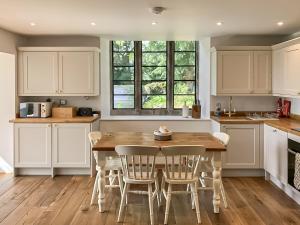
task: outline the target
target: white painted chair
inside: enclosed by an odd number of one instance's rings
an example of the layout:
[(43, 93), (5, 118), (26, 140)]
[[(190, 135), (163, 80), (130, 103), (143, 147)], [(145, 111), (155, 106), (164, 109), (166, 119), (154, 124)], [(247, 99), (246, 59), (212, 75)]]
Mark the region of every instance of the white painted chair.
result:
[[(126, 145), (120, 145), (115, 148), (121, 159), (125, 185), (122, 194), (118, 218), (118, 222), (121, 222), (121, 218), (124, 209), (127, 193), (144, 194), (148, 195), (151, 225), (155, 224), (154, 223), (153, 206), (153, 202), (156, 196), (159, 206), (160, 204), (158, 193), (159, 193), (159, 188), (157, 174), (155, 167), (155, 162), (157, 153), (159, 152), (159, 148), (155, 147), (146, 146)], [(139, 184), (148, 186), (148, 191), (136, 190), (129, 190), (131, 184)], [(152, 185), (155, 184), (155, 189), (153, 193), (152, 189)]]
[[(198, 223), (201, 223), (200, 210), (197, 190), (198, 190), (199, 175), (198, 170), (201, 162), (200, 160), (202, 155), (205, 154), (205, 148), (202, 146), (189, 145), (191, 146), (174, 146), (162, 147), (162, 152), (165, 157), (165, 170), (163, 171), (162, 186), (161, 184), (162, 193), (166, 200), (166, 208), (165, 213), (164, 224), (168, 224), (168, 218), (171, 199), (172, 194), (186, 194), (191, 193), (195, 202), (197, 219)], [(188, 185), (192, 188), (190, 193), (188, 190), (182, 191), (173, 191), (172, 189), (174, 185)], [(168, 190), (166, 191), (165, 187), (165, 183), (168, 183)], [(189, 165), (190, 160), (192, 163)]]
[[(120, 193), (122, 193), (123, 187), (122, 170), (121, 162), (118, 156), (114, 157), (108, 157), (106, 160), (106, 165), (104, 169), (106, 172), (109, 171), (109, 175), (104, 176), (109, 180), (109, 184), (105, 184), (105, 188), (118, 188), (120, 189)], [(91, 205), (96, 204), (97, 204), (97, 193), (99, 190), (99, 182), (100, 172), (99, 174), (100, 169), (97, 165), (96, 168), (97, 173), (95, 181), (91, 199)], [(97, 131), (93, 131), (88, 134), (88, 135), (91, 145), (95, 145), (101, 138), (102, 136), (101, 132)], [(118, 177), (118, 184), (116, 184), (116, 181)]]
[[(202, 158), (201, 159), (201, 165), (199, 169), (199, 177), (200, 185), (197, 190), (213, 190), (213, 179), (212, 172), (213, 174), (212, 157), (212, 153), (206, 152)], [(230, 137), (228, 134), (221, 132), (216, 132), (212, 135), (216, 138), (226, 146), (228, 145)], [(223, 185), (222, 178), (221, 177), (220, 186), (221, 194), (225, 209), (226, 207), (227, 209), (228, 205), (225, 190)], [(192, 207), (194, 208), (195, 207), (194, 203), (192, 200), (193, 204)], [(191, 195), (192, 199), (193, 200), (193, 198)]]

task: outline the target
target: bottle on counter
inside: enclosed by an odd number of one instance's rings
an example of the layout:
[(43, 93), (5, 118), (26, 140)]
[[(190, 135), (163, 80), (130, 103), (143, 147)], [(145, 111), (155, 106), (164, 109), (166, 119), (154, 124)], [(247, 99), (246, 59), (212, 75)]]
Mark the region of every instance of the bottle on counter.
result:
[(182, 117), (187, 118), (188, 118), (189, 114), (189, 108), (186, 104), (186, 101), (184, 101), (184, 105), (182, 107)]
[(197, 100), (196, 105), (195, 103), (192, 107), (192, 118), (199, 119), (201, 118), (201, 105), (199, 100)]

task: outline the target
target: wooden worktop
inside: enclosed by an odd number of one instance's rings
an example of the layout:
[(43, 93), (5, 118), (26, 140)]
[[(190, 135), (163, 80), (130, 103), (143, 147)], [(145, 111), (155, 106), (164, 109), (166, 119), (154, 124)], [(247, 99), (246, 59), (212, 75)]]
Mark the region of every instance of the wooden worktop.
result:
[(142, 145), (162, 147), (162, 146), (181, 145), (203, 145), (206, 149), (206, 151), (226, 151), (226, 147), (217, 139), (208, 133), (196, 133), (178, 132), (174, 132), (172, 136), (172, 140), (166, 141), (158, 141), (154, 140), (153, 133), (131, 132), (114, 132), (110, 133), (104, 133), (100, 140), (92, 147), (93, 151), (114, 151), (116, 145)]
[(57, 118), (53, 117), (43, 118), (17, 118), (9, 121), (9, 122), (14, 123), (91, 123), (99, 119), (101, 117), (86, 116), (88, 117), (79, 116), (75, 116), (77, 117), (69, 118)]

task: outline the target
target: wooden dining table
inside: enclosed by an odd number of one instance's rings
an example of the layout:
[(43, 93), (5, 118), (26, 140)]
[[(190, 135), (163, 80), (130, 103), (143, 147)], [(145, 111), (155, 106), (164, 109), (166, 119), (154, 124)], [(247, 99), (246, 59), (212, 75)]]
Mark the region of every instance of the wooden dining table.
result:
[(209, 133), (200, 133), (178, 132), (173, 133), (171, 140), (167, 141), (155, 141), (152, 133), (134, 132), (111, 132), (107, 133), (103, 132), (100, 140), (92, 146), (93, 153), (100, 175), (98, 185), (99, 192), (98, 195), (98, 203), (100, 212), (104, 212), (105, 200), (105, 172), (106, 158), (110, 156), (116, 156), (115, 147), (118, 145), (138, 145), (155, 146), (161, 148), (162, 146), (183, 145), (201, 145), (205, 147), (207, 152), (211, 152), (212, 156), (213, 176), (213, 204), (215, 213), (219, 213), (220, 203), (220, 183), (222, 166), (221, 157), (222, 152), (226, 151), (226, 147), (216, 138)]

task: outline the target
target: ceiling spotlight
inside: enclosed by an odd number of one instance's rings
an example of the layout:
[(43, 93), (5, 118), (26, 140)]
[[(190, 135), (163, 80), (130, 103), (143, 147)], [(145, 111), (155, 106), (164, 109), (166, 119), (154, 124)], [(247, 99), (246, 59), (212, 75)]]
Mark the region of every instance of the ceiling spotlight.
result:
[(92, 25), (90, 26), (96, 26), (96, 23), (94, 22), (89, 23)]
[(218, 26), (222, 26), (223, 24), (224, 23), (220, 21), (215, 24)]
[(153, 21), (151, 24), (154, 26), (155, 25), (157, 25), (157, 22)]
[(276, 25), (281, 26), (285, 24), (281, 21), (280, 21), (276, 23), (278, 24)]
[(149, 9), (150, 12), (156, 15), (161, 15), (162, 13), (163, 12), (167, 9), (164, 7), (153, 7)]
[(29, 25), (32, 26), (36, 26), (36, 23), (32, 22), (30, 22)]

